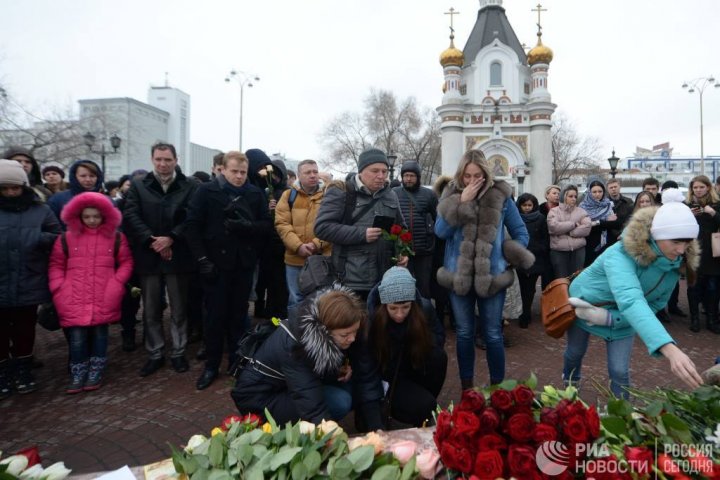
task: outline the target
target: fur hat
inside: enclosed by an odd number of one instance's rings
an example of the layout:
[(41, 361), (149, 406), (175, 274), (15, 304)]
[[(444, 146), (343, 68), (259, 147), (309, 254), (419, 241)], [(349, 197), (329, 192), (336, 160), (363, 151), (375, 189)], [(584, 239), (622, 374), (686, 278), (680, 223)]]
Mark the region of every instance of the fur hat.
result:
[(671, 188), (663, 191), (662, 196), (663, 206), (658, 209), (652, 221), (651, 233), (653, 240), (695, 239), (698, 236), (699, 226), (692, 212), (688, 206), (682, 203), (683, 197), (679, 190)]
[(375, 148), (369, 148), (361, 153), (358, 159), (358, 172), (360, 172), (369, 165), (377, 163), (382, 163), (389, 167), (389, 163), (387, 158), (384, 152), (379, 149)]
[(381, 304), (401, 303), (415, 300), (416, 294), (415, 280), (407, 269), (402, 267), (392, 267), (384, 274), (381, 282), (378, 288)]
[(42, 173), (43, 177), (48, 172), (54, 172), (58, 173), (61, 177), (63, 180), (65, 177), (65, 173), (61, 167), (54, 165), (48, 165), (42, 169)]
[(22, 165), (18, 161), (12, 160), (0, 159), (0, 185), (16, 185), (20, 186), (29, 185), (28, 177)]

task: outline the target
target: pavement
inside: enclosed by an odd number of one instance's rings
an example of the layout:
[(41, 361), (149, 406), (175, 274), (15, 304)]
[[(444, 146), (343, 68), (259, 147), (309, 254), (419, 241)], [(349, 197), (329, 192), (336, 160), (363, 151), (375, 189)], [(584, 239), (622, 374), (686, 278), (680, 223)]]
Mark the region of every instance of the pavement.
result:
[[(171, 445), (183, 445), (191, 435), (198, 433), (208, 434), (227, 415), (236, 412), (230, 394), (232, 386), (231, 378), (223, 374), (211, 387), (203, 391), (195, 390), (195, 381), (202, 371), (203, 363), (194, 359), (199, 343), (190, 344), (187, 351), (191, 366), (190, 372), (178, 374), (168, 365), (149, 377), (142, 378), (137, 374), (148, 357), (141, 346), (134, 352), (128, 353), (121, 351), (120, 325), (112, 325), (110, 333), (109, 363), (104, 384), (98, 391), (71, 395), (63, 393), (68, 381), (66, 340), (61, 332), (48, 332), (39, 327), (35, 354), (45, 365), (33, 371), (40, 389), (30, 394), (22, 395), (15, 394), (0, 403), (0, 450), (8, 454), (31, 445), (38, 445), (44, 466), (61, 460), (76, 473), (86, 473), (147, 464), (169, 457)], [(561, 385), (562, 356), (565, 340), (546, 337), (536, 314), (528, 329), (520, 329), (515, 322), (505, 328), (514, 345), (506, 349), (506, 378), (525, 379), (534, 371), (540, 384)], [(678, 344), (693, 360), (701, 371), (711, 366), (720, 351), (720, 337), (704, 330), (696, 334), (689, 331), (689, 319), (674, 317), (666, 327)], [(631, 366), (631, 380), (634, 386), (643, 388), (664, 387), (682, 388), (682, 384), (670, 371), (666, 360), (649, 356), (642, 342), (636, 339)], [(603, 401), (603, 397), (592, 385), (593, 381), (607, 386), (607, 368), (605, 348), (599, 339), (593, 337), (584, 364), (582, 397), (589, 402)], [(447, 378), (439, 399), (441, 407), (458, 400), (461, 394), (454, 343), (454, 332), (448, 329), (447, 348), (449, 360)], [(482, 385), (488, 382), (488, 373), (483, 350), (476, 350), (476, 385)], [(354, 431), (351, 419), (341, 423), (350, 432)], [(687, 305), (681, 302), (681, 308), (687, 313)]]

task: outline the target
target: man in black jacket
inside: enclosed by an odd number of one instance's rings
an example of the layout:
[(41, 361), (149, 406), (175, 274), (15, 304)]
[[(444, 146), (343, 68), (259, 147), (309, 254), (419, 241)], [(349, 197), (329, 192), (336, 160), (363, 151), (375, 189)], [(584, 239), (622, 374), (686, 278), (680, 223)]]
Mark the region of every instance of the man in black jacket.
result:
[(404, 161), (401, 170), (402, 185), (394, 188), (404, 217), (412, 236), (412, 245), (415, 255), (409, 258), (409, 269), (417, 281), (417, 287), (424, 298), (430, 298), (430, 285), (432, 273), (432, 264), (435, 239), (433, 226), (436, 218), (438, 199), (433, 190), (421, 187), (421, 172), (420, 165), (415, 161)]
[(143, 177), (134, 180), (128, 192), (124, 213), (123, 227), (129, 239), (135, 263), (135, 271), (140, 277), (144, 310), (145, 345), (150, 357), (139, 373), (143, 377), (154, 373), (164, 364), (163, 351), (165, 344), (162, 321), (162, 299), (166, 285), (172, 314), (171, 335), (172, 340), (171, 363), (176, 372), (186, 372), (189, 367), (185, 354), (187, 339), (187, 293), (191, 274), (196, 268), (184, 237), (188, 203), (198, 184), (193, 180), (187, 179), (180, 170), (174, 145), (159, 142), (151, 148), (153, 170)]
[(621, 185), (618, 179), (612, 178), (607, 183), (608, 198), (613, 202), (613, 210), (617, 218), (618, 228), (609, 229), (608, 233), (607, 244), (609, 246), (616, 242), (620, 236), (622, 230), (629, 219), (633, 212), (634, 206), (633, 200), (621, 194)]
[(229, 355), (229, 366), (233, 363), (239, 337), (249, 328), (248, 303), (258, 251), (272, 229), (272, 223), (266, 198), (263, 191), (248, 181), (248, 158), (240, 152), (232, 151), (225, 154), (222, 172), (212, 182), (201, 185), (191, 201), (187, 223), (187, 239), (203, 280), (207, 310), (204, 334), (206, 349), (206, 366), (196, 384), (198, 391), (207, 388), (217, 378), (223, 355), (223, 342), (227, 343)]

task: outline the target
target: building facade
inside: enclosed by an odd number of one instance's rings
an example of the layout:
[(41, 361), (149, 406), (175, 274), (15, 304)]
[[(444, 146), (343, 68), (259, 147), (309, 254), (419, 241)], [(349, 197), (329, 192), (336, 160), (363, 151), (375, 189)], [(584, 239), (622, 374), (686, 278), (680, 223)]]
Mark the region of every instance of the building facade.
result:
[(462, 52), (454, 47), (454, 32), (451, 25), (450, 47), (441, 54), (440, 60), (444, 73), (443, 102), (437, 109), (441, 119), (442, 145), (442, 173), (453, 176), (464, 151), (477, 148), (484, 153), (496, 177), (515, 185), (517, 192), (527, 191), (540, 195), (552, 182), (551, 124), (556, 105), (552, 103), (548, 87), (548, 70), (553, 57), (552, 50), (542, 44), (542, 31), (538, 20), (537, 45), (526, 54), (506, 16), (501, 0), (480, 0), (480, 7), (475, 25)]

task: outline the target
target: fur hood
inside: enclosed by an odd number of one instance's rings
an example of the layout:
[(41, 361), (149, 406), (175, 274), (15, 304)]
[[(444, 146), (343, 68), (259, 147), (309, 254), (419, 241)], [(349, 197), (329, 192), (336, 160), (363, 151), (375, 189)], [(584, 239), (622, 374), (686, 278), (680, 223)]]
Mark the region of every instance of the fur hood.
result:
[(99, 210), (103, 218), (103, 222), (97, 230), (104, 235), (112, 237), (121, 223), (121, 214), (114, 206), (109, 198), (103, 194), (92, 192), (86, 192), (75, 196), (67, 204), (63, 209), (61, 213), (61, 219), (67, 225), (68, 231), (79, 234), (86, 228), (80, 219), (82, 211), (86, 208), (95, 208)]
[[(646, 267), (654, 262), (658, 258), (658, 254), (652, 246), (650, 231), (653, 219), (659, 207), (647, 207), (638, 210), (634, 213), (629, 222), (622, 235), (623, 246), (627, 253), (641, 266)], [(684, 263), (687, 269), (686, 274), (691, 275), (697, 270), (700, 262), (700, 247), (697, 240), (693, 240), (686, 250), (684, 257)]]
[(304, 303), (298, 317), (299, 342), (313, 366), (313, 371), (321, 377), (338, 371), (342, 365), (345, 357), (344, 353), (334, 341), (331, 336), (330, 331), (319, 319), (319, 309), (318, 302), (320, 297), (331, 291), (342, 291), (355, 295), (351, 290), (336, 282), (330, 287), (320, 290)]

